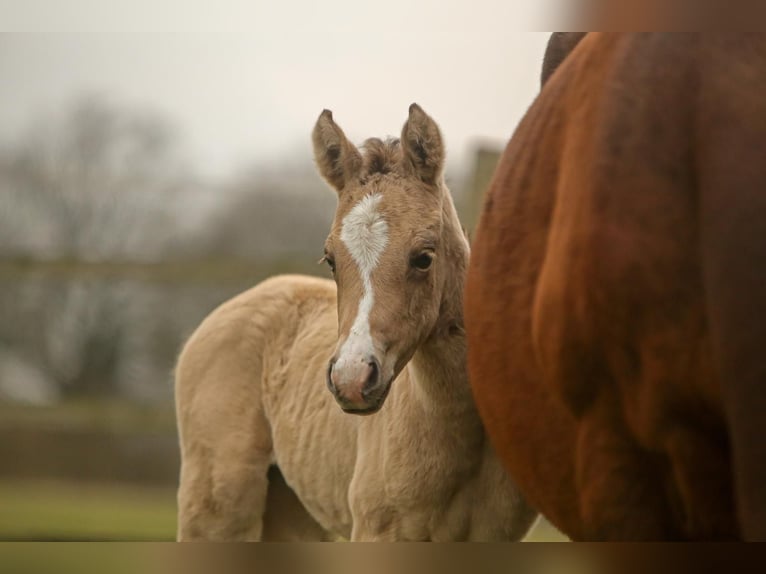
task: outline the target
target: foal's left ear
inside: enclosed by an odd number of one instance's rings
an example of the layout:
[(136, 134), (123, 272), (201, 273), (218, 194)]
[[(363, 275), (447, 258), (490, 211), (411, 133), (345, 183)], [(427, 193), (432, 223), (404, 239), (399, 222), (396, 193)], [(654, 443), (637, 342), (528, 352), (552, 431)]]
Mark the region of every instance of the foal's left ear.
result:
[(435, 121), (423, 111), (419, 105), (412, 103), (409, 109), (409, 116), (403, 128), (401, 139), (404, 155), (405, 165), (409, 166), (414, 174), (427, 184), (437, 184), (442, 176), (445, 154), (441, 133)]

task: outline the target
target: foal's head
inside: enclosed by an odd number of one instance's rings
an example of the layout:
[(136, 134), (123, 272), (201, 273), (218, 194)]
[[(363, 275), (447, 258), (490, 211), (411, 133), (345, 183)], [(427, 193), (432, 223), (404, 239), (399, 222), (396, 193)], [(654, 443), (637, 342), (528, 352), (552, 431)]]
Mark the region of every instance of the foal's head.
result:
[(348, 412), (367, 415), (381, 408), (394, 379), (422, 343), (437, 334), (462, 329), (462, 285), (468, 249), (443, 179), (444, 148), (438, 126), (418, 105), (412, 104), (400, 140), (369, 139), (360, 150), (350, 143), (327, 110), (320, 115), (313, 132), (314, 155), (321, 174), (338, 193), (338, 205), (331, 231), (325, 245), (325, 260), (331, 269), (338, 287), (339, 336), (336, 350), (328, 365), (327, 384), (341, 407)]

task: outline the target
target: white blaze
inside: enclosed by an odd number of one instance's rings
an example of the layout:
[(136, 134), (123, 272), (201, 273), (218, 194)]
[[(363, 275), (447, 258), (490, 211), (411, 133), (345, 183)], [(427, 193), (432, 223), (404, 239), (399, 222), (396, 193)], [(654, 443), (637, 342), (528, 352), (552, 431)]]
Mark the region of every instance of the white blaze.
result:
[(361, 199), (345, 217), (343, 221), (340, 237), (358, 267), (362, 281), (363, 291), (356, 317), (346, 340), (341, 348), (336, 366), (338, 370), (351, 365), (352, 369), (374, 354), (374, 348), (370, 330), (369, 320), (374, 301), (374, 296), (371, 277), (388, 242), (388, 225), (377, 208), (383, 196), (373, 192)]

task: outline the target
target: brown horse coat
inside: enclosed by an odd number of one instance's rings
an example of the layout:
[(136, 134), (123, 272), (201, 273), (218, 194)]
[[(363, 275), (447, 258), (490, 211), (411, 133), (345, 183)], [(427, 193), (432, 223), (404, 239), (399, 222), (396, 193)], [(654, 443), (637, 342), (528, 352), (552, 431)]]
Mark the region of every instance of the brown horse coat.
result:
[(495, 446), (530, 502), (574, 539), (653, 539), (766, 538), (766, 317), (766, 37), (756, 34), (589, 34), (549, 79), (508, 145), (487, 195), (472, 254), (465, 299), (471, 381), (479, 409)]

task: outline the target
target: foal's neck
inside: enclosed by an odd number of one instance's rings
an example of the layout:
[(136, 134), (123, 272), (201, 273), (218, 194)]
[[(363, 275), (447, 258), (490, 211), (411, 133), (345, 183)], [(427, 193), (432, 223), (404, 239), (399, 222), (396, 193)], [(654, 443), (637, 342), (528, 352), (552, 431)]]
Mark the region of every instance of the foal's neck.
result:
[(467, 374), (466, 357), (466, 342), (463, 319), (463, 289), (468, 263), (469, 248), (447, 188), (444, 189), (442, 239), (444, 243), (445, 257), (451, 264), (445, 271), (445, 279), (439, 319), (429, 338), (419, 347), (409, 365), (414, 394), (422, 401), (427, 409), (432, 412), (442, 411), (449, 416), (465, 415), (477, 418)]

